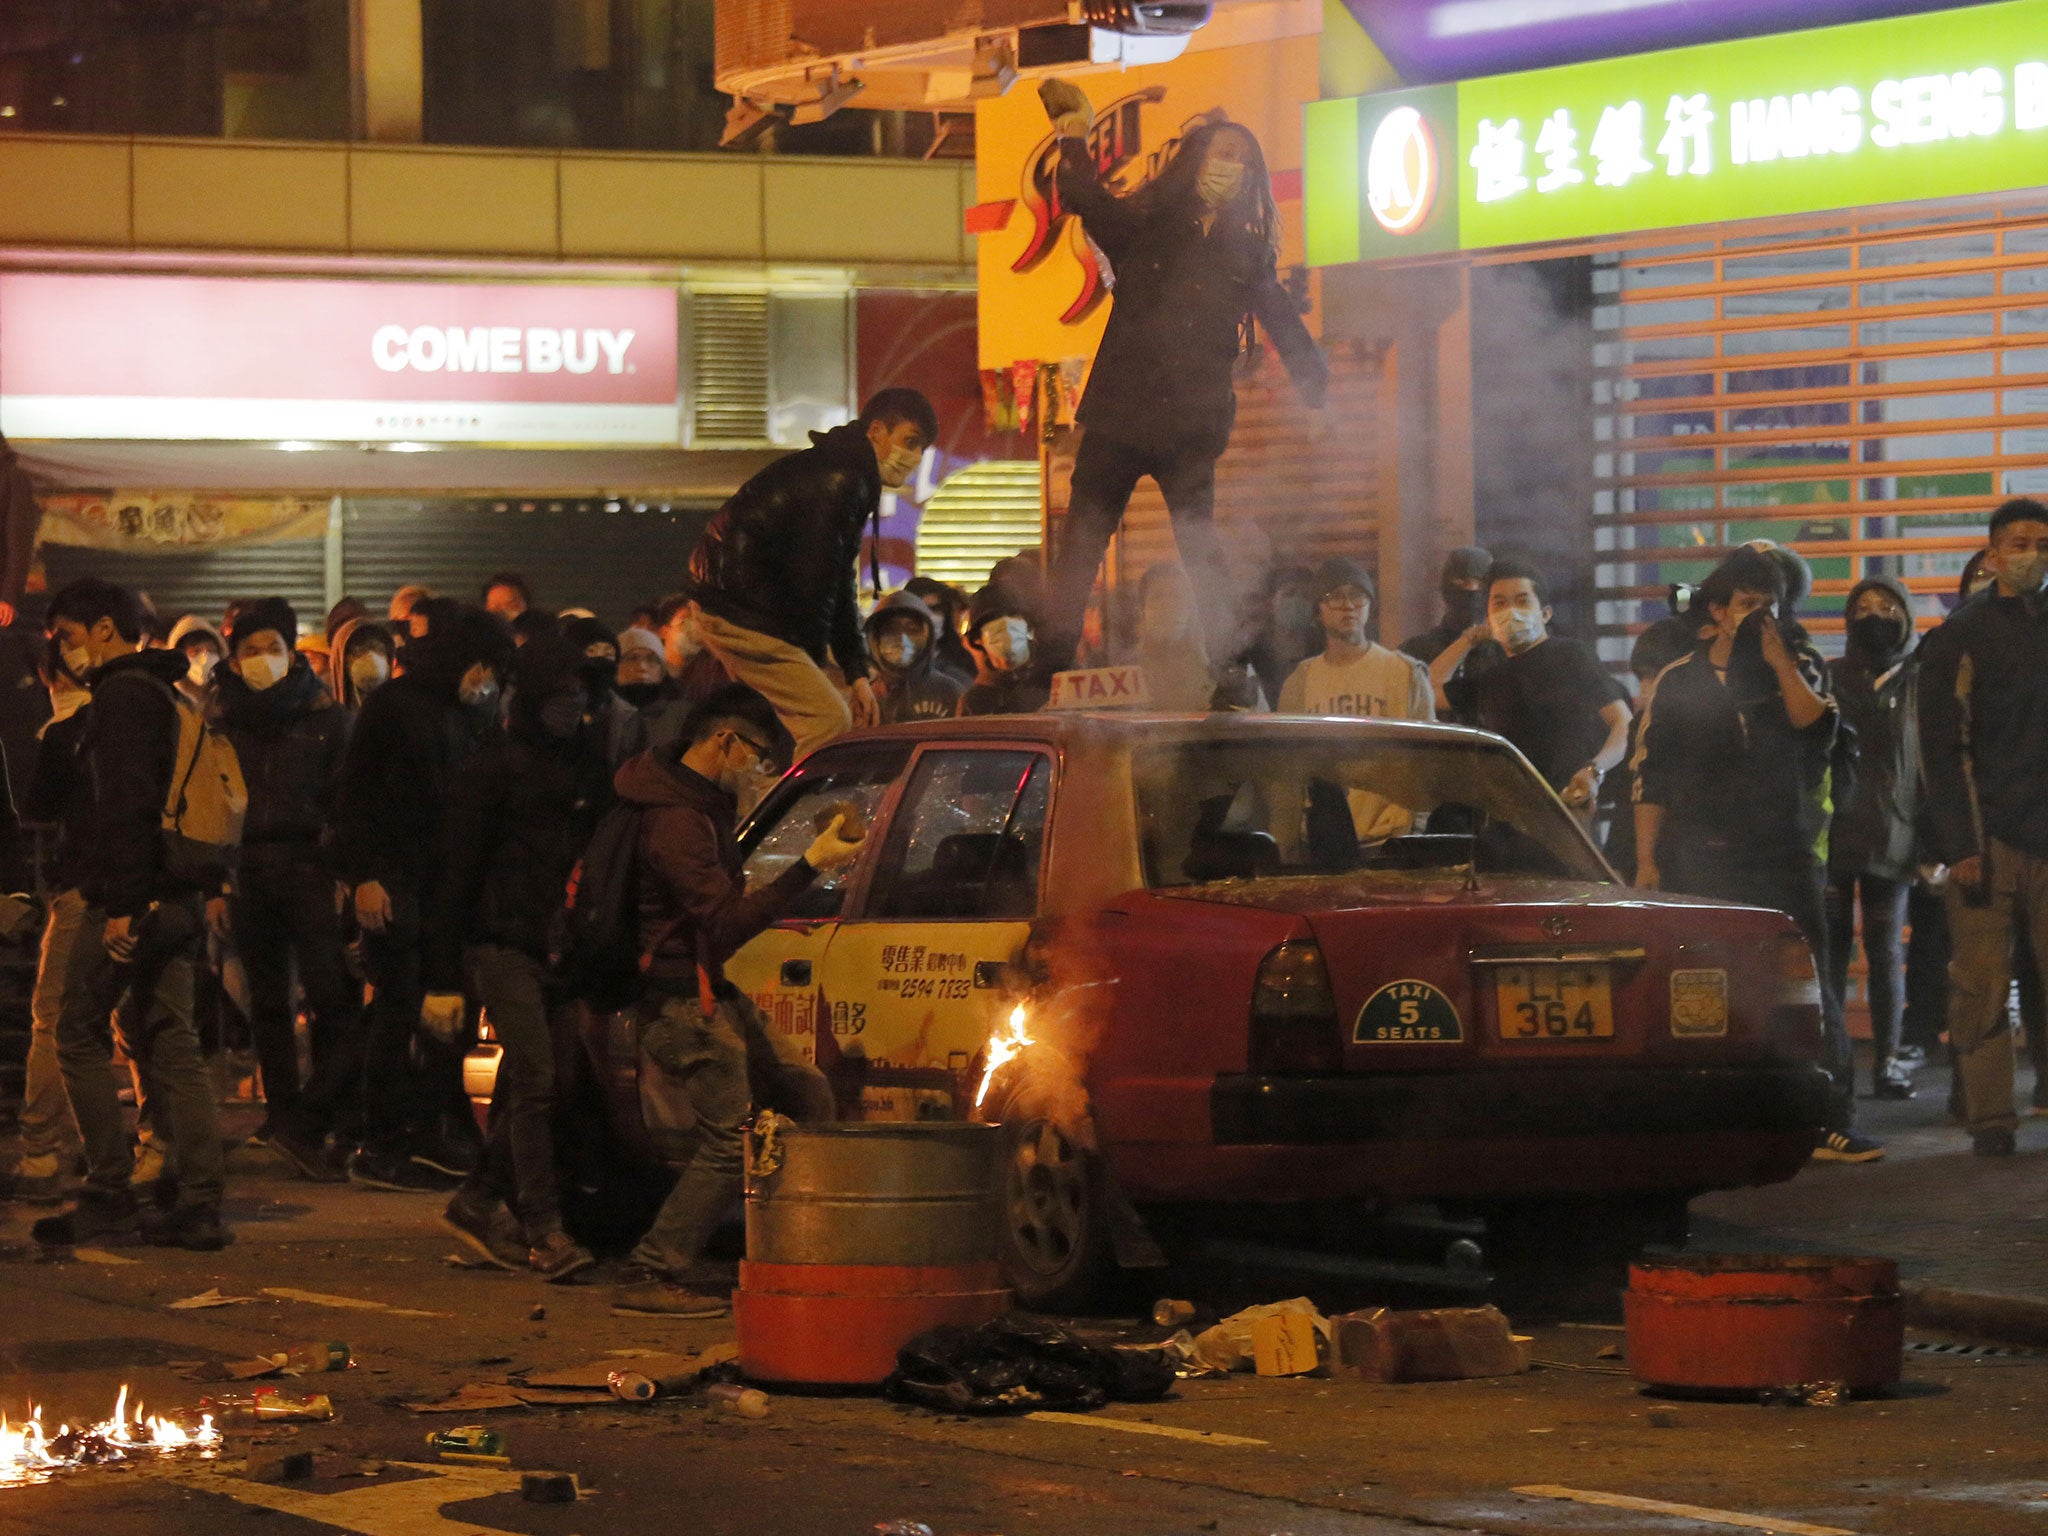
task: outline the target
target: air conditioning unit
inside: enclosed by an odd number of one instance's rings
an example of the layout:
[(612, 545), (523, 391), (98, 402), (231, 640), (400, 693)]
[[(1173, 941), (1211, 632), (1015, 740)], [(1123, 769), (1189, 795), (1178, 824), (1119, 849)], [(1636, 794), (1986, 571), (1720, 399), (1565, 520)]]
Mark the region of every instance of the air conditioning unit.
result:
[(966, 107), (978, 98), (1004, 93), (1021, 73), (1091, 65), (1160, 63), (1179, 55), (1191, 34), (1210, 19), (1213, 0), (716, 0), (715, 69), (717, 88), (734, 96), (726, 142), (743, 138), (781, 116), (799, 122), (818, 121), (843, 107), (933, 111)]

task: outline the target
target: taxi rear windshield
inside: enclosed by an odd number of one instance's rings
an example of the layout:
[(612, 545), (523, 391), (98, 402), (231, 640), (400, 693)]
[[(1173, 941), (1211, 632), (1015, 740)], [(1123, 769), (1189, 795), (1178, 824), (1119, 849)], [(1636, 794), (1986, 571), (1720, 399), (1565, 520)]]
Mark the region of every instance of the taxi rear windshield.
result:
[(1608, 881), (1612, 876), (1571, 817), (1532, 770), (1507, 749), (1478, 742), (1347, 741), (1326, 737), (1186, 743), (1139, 750), (1133, 765), (1147, 885), (1158, 888), (1211, 882), (1379, 870), (1471, 869), (1472, 873)]

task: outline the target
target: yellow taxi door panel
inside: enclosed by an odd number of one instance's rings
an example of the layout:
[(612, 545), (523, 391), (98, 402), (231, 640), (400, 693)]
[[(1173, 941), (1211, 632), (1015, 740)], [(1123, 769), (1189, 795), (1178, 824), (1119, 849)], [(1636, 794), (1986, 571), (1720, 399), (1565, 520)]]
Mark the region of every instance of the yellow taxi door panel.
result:
[[(816, 1060), (821, 981), (843, 904), (874, 850), (867, 849), (851, 864), (816, 876), (770, 927), (740, 948), (726, 963), (726, 977), (761, 1008), (777, 1051), (789, 1060)], [(802, 762), (776, 787), (741, 833), (747, 889), (758, 890), (797, 862), (821, 829), (849, 806), (871, 823), (878, 817), (888, 792), (908, 764), (913, 749), (909, 744), (882, 742), (823, 748)]]
[(862, 1112), (872, 1119), (934, 1118), (955, 1114), (965, 1082), (994, 1025), (1005, 965), (1019, 957), (1036, 913), (1054, 760), (1040, 748), (992, 746), (930, 748), (919, 755), (890, 818), (858, 915), (841, 923), (824, 962), (823, 999), (838, 1075), (846, 1089), (858, 1088)]

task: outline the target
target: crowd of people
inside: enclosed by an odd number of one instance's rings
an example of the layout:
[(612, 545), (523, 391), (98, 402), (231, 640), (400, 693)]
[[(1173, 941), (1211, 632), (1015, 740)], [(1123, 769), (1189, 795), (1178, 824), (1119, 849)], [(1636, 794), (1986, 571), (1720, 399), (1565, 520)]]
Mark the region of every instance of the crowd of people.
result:
[[(817, 1071), (777, 1057), (755, 1006), (724, 978), (725, 960), (860, 848), (861, 829), (834, 818), (774, 881), (747, 887), (733, 829), (780, 767), (853, 726), (1036, 711), (1068, 664), (1134, 663), (1156, 708), (1458, 721), (1512, 741), (1639, 887), (1767, 905), (1791, 915), (1815, 953), (1835, 1102), (1817, 1158), (1867, 1162), (1883, 1149), (1859, 1133), (1844, 1002), (1856, 934), (1867, 957), (1877, 1096), (1911, 1097), (1914, 1070), (1945, 1031), (1957, 1064), (1955, 1111), (1984, 1155), (2011, 1152), (2016, 1115), (2007, 992), (2017, 976), (2031, 1032), (2043, 1039), (2036, 955), (2048, 952), (2048, 810), (2037, 792), (2048, 751), (2048, 508), (2024, 499), (1999, 508), (1952, 615), (1920, 640), (1908, 591), (1888, 577), (1864, 580), (1847, 596), (1845, 654), (1826, 663), (1796, 615), (1810, 581), (1799, 557), (1768, 542), (1737, 549), (1634, 643), (1635, 701), (1584, 643), (1558, 634), (1544, 572), (1473, 547), (1453, 551), (1442, 569), (1442, 620), (1394, 649), (1377, 641), (1371, 572), (1343, 557), (1275, 572), (1234, 630), (1177, 564), (1154, 567), (1128, 596), (1129, 623), (1040, 643), (1050, 593), (1034, 552), (1001, 562), (974, 595), (920, 577), (861, 611), (857, 562), (884, 488), (905, 482), (937, 432), (930, 405), (913, 391), (886, 390), (850, 422), (750, 480), (708, 524), (680, 590), (610, 628), (587, 609), (543, 610), (520, 573), (492, 575), (471, 602), (407, 585), (378, 613), (349, 598), (312, 626), (278, 596), (166, 621), (139, 593), (86, 577), (50, 597), (41, 674), (51, 705), (22, 810), (54, 832), (15, 1197), (55, 1203), (81, 1153), (85, 1179), (72, 1206), (34, 1229), (51, 1245), (124, 1234), (200, 1250), (221, 1245), (224, 1163), (210, 1055), (239, 1014), (260, 1071), (265, 1118), (255, 1137), (302, 1178), (449, 1193), (442, 1222), (485, 1263), (565, 1280), (596, 1261), (563, 1223), (559, 1099), (578, 1003), (641, 1009), (647, 1054), (675, 1072), (698, 1126), (687, 1164), (636, 1248), (613, 1301), (623, 1312), (712, 1315), (698, 1262), (740, 1182), (741, 1128), (752, 1105), (829, 1117), (832, 1094)], [(503, 1051), (486, 1133), (470, 1110), (461, 1068), (482, 1011)], [(124, 1058), (133, 1077), (140, 1139), (132, 1138), (112, 1069)]]

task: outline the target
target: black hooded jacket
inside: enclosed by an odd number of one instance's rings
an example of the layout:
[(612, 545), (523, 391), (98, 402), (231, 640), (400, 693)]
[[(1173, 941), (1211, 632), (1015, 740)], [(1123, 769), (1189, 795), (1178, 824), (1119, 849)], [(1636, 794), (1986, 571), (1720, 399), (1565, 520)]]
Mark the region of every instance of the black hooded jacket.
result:
[(955, 717), (966, 686), (938, 667), (935, 629), (926, 606), (914, 595), (900, 590), (884, 600), (868, 618), (866, 630), (872, 647), (877, 629), (893, 615), (906, 614), (924, 623), (918, 653), (907, 668), (899, 670), (874, 653), (882, 724)]
[(357, 717), (345, 755), (336, 820), (338, 868), (354, 884), (375, 881), (389, 888), (422, 891), (431, 888), (446, 805), (458, 770), (493, 721), (474, 714), (460, 702), (460, 681), (474, 663), (486, 661), (502, 674), (513, 649), (509, 633), (499, 621), (481, 613), (463, 612), (450, 616), (439, 629), (405, 647), (405, 673), (370, 695)]
[(163, 866), (162, 816), (176, 762), (178, 727), (175, 684), (187, 674), (188, 660), (178, 651), (144, 650), (113, 658), (97, 670), (80, 751), (92, 791), (91, 834), (81, 852), (82, 888), (87, 900), (113, 917), (138, 917), (154, 902), (175, 893), (167, 886)]
[(853, 423), (812, 435), (812, 447), (777, 460), (745, 483), (713, 517), (689, 561), (688, 591), (705, 611), (728, 623), (790, 643), (823, 665), (829, 652), (849, 680), (865, 677), (870, 669), (858, 610), (855, 568), (865, 527), (878, 511), (882, 486), (878, 464), (864, 427)]
[(1057, 185), (1061, 205), (1080, 216), (1083, 230), (1114, 266), (1115, 299), (1077, 414), (1079, 423), (1107, 438), (1155, 451), (1218, 458), (1228, 445), (1236, 410), (1233, 371), (1241, 350), (1240, 321), (1248, 312), (1257, 316), (1307, 403), (1319, 408), (1327, 388), (1328, 368), (1302, 320), (1298, 304), (1277, 280), (1274, 252), (1241, 224), (1218, 218), (1205, 234), (1195, 204), (1164, 205), (1142, 192), (1120, 197), (1104, 185), (1084, 139), (1069, 136), (1061, 140)]
[[(1908, 877), (1916, 864), (1915, 827), (1920, 791), (1920, 745), (1917, 712), (1917, 664), (1910, 626), (1899, 651), (1872, 655), (1859, 642), (1853, 628), (1843, 657), (1831, 663), (1830, 674), (1845, 730), (1852, 731), (1856, 750), (1854, 784), (1836, 807), (1829, 831), (1830, 872), (1842, 877), (1868, 875), (1896, 880)], [(1888, 591), (1911, 614), (1911, 599), (1902, 585), (1887, 576), (1860, 581), (1845, 602), (1845, 612), (1853, 612), (1862, 593), (1873, 588)]]
[(1979, 813), (1984, 834), (2041, 859), (2048, 854), (2048, 665), (2048, 593), (2029, 597), (2006, 596), (1994, 587), (1965, 602), (1922, 643), (1918, 699), (1927, 797), (1924, 823), (1934, 857), (1949, 864), (1985, 851), (1978, 833)]
[(587, 687), (575, 649), (548, 636), (529, 640), (512, 663), (512, 696), (506, 724), (488, 732), (455, 779), (447, 810), (440, 865), (427, 908), (425, 978), (430, 990), (461, 991), (463, 950), (470, 945), (495, 944), (544, 961), (572, 869), (611, 798), (612, 769), (603, 740), (589, 723), (572, 739), (553, 738), (540, 724), (539, 703), (570, 682)]
[(286, 676), (268, 690), (255, 690), (227, 667), (216, 670), (210, 714), (235, 747), (249, 796), (242, 843), (245, 858), (311, 856), (319, 846), (333, 818), (347, 736), (347, 718), (302, 657), (295, 655)]

